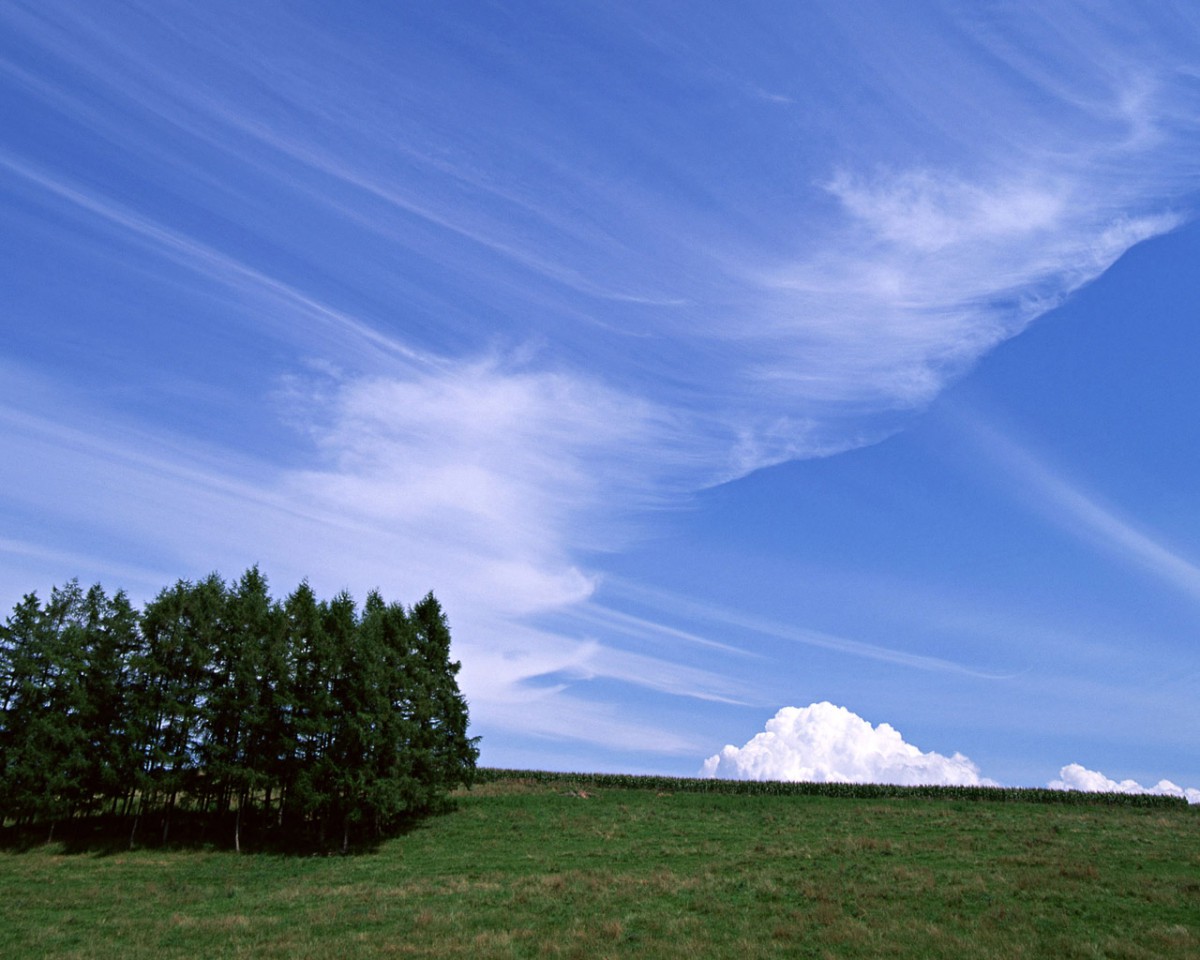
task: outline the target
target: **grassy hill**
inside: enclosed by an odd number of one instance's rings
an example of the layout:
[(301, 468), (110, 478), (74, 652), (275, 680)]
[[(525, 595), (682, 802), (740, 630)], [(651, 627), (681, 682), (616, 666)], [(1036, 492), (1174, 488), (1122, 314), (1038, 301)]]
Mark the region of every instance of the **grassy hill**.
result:
[(690, 792), (685, 781), (494, 774), (458, 799), (457, 811), (421, 822), (405, 835), (356, 856), (247, 855), (199, 848), (122, 851), (95, 844), (20, 847), (12, 843), (0, 853), (0, 956), (7, 957), (687, 957), (914, 957), (1195, 958), (1200, 956), (1200, 810), (1168, 803), (1145, 806), (1027, 802), (1013, 795), (995, 803), (946, 795), (851, 798), (773, 793)]

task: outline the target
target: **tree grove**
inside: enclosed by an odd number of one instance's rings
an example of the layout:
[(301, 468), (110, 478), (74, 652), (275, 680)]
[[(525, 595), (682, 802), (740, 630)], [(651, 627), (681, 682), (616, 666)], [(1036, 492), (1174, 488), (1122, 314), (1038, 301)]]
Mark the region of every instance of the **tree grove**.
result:
[(265, 836), (346, 848), (354, 836), (383, 836), (406, 819), (438, 809), (456, 786), (472, 782), (479, 738), (467, 737), (468, 711), (455, 679), (460, 665), (450, 659), (450, 634), (445, 615), (432, 593), (409, 609), (371, 592), (361, 610), (347, 593), (321, 601), (304, 582), (281, 602), (270, 598), (266, 578), (254, 567), (230, 584), (215, 574), (197, 582), (178, 581), (136, 612), (123, 591), (109, 597), (99, 584), (85, 591), (74, 581), (52, 590), (48, 602), (28, 593), (0, 628), (0, 818), (20, 826), (69, 824), (84, 816), (127, 828), (131, 846), (142, 837), (166, 841), (180, 824), (241, 849), (250, 837)]

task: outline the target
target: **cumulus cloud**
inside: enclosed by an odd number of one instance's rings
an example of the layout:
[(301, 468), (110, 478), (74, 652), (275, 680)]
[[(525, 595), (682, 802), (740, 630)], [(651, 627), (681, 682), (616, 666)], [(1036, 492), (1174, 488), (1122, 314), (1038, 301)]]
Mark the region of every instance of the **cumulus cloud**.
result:
[(935, 752), (925, 752), (906, 742), (898, 731), (885, 722), (875, 726), (846, 708), (822, 701), (804, 708), (784, 707), (767, 723), (765, 729), (740, 748), (730, 744), (704, 762), (703, 776), (737, 779), (900, 784), (905, 785), (995, 785), (994, 781), (982, 778), (978, 767), (960, 752), (948, 757)]
[(1061, 768), (1058, 779), (1051, 781), (1048, 785), (1051, 789), (1134, 794), (1152, 794), (1182, 797), (1192, 804), (1200, 804), (1200, 789), (1192, 788), (1184, 788), (1166, 779), (1161, 780), (1152, 787), (1146, 787), (1131, 779), (1116, 781), (1109, 778), (1101, 772), (1088, 769), (1079, 764), (1070, 764)]
[[(936, 752), (925, 752), (904, 740), (900, 732), (885, 722), (876, 726), (846, 708), (821, 701), (803, 708), (785, 707), (766, 723), (765, 729), (740, 748), (729, 744), (703, 763), (702, 776), (736, 779), (818, 782), (883, 783), (906, 785), (1000, 785), (995, 781), (981, 776), (979, 767), (960, 752), (948, 757)], [(1189, 803), (1200, 804), (1200, 789), (1182, 787), (1165, 778), (1149, 788), (1131, 779), (1117, 781), (1077, 763), (1062, 767), (1058, 778), (1048, 784), (1049, 789), (1091, 792), (1165, 795), (1185, 798)]]

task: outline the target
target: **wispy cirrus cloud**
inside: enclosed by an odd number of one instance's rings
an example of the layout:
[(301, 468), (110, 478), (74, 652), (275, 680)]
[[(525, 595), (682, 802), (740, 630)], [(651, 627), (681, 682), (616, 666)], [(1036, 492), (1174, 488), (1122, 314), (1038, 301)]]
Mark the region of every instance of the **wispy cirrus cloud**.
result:
[[(575, 376), (507, 369), (482, 362), (407, 380), (383, 377), (338, 382), (304, 400), (292, 414), (309, 425), (326, 466), (291, 474), (286, 483), (303, 497), (388, 529), (415, 528), (473, 558), (476, 582), (495, 584), (486, 592), (489, 603), (525, 612), (582, 599), (591, 593), (591, 579), (572, 566), (571, 549), (608, 547), (625, 510), (640, 498), (660, 495), (651, 479), (652, 450), (670, 442), (671, 418), (652, 405)], [(511, 597), (502, 596), (506, 581), (512, 585)], [(610, 507), (610, 498), (622, 503), (621, 511)]]
[(1050, 521), (1126, 563), (1143, 570), (1163, 583), (1195, 599), (1200, 599), (1200, 566), (1171, 544), (1161, 535), (1143, 528), (1060, 471), (996, 426), (976, 417), (962, 416), (959, 421), (978, 449), (1010, 479), (1017, 496)]
[(607, 578), (604, 582), (606, 589), (615, 595), (633, 598), (662, 612), (665, 616), (686, 617), (697, 621), (792, 644), (826, 650), (849, 657), (894, 664), (922, 671), (943, 672), (991, 680), (1008, 679), (1012, 674), (996, 674), (979, 670), (964, 663), (890, 646), (880, 645), (791, 624), (782, 623), (744, 611), (673, 595), (665, 591), (645, 587), (615, 578)]
[[(1131, 213), (1138, 205), (1096, 195), (1098, 187), (1084, 172), (1015, 170), (998, 182), (963, 181), (952, 174), (923, 170), (868, 176), (840, 175), (827, 186), (846, 214), (825, 248), (782, 268), (762, 281), (777, 290), (761, 324), (739, 335), (774, 347), (775, 353), (752, 362), (748, 368), (772, 391), (781, 411), (793, 408), (846, 429), (857, 420), (870, 423), (870, 415), (921, 408), (993, 346), (1013, 336), (1081, 286), (1096, 278), (1133, 245), (1179, 226), (1182, 217), (1173, 211)], [(777, 439), (779, 458), (803, 452)], [(759, 456), (770, 461), (772, 444), (765, 444)]]
[[(147, 38), (89, 17), (14, 11), (14, 23), (57, 56), (163, 123), (407, 251), (419, 243), (433, 263), (506, 288), (541, 277), (493, 335), (512, 345), (534, 337), (554, 365), (578, 370), (581, 356), (603, 357), (604, 377), (666, 408), (687, 409), (692, 440), (681, 452), (695, 484), (725, 479), (782, 459), (826, 454), (879, 438), (990, 349), (1099, 274), (1132, 245), (1180, 223), (1175, 202), (1195, 181), (1179, 163), (1198, 132), (1179, 107), (1185, 58), (1171, 37), (1156, 37), (1142, 50), (1074, 12), (1063, 12), (1075, 39), (1057, 52), (1069, 62), (1055, 72), (1013, 52), (1061, 37), (1061, 24), (1023, 16), (963, 19), (962, 34), (915, 33), (911, 43), (955, 60), (984, 49), (1002, 66), (963, 74), (964, 98), (990, 105), (986, 134), (1007, 139), (1006, 149), (952, 129), (926, 140), (924, 160), (821, 156), (769, 222), (761, 218), (734, 232), (722, 224), (740, 202), (740, 186), (713, 195), (711, 213), (633, 184), (613, 190), (613, 177), (583, 174), (579, 143), (553, 136), (530, 93), (508, 92), (511, 107), (532, 122), (533, 135), (509, 143), (518, 164), (488, 164), (478, 146), (499, 131), (470, 96), (485, 92), (461, 74), (441, 89), (384, 59), (356, 63), (353, 50), (297, 21), (284, 48), (245, 64), (233, 56), (245, 34), (265, 26), (253, 9), (230, 22), (181, 25), (157, 16), (148, 21), (166, 40), (145, 62), (131, 55)], [(866, 44), (844, 50), (851, 62), (877, 57), (891, 70), (875, 91), (913, 135), (926, 135), (937, 102), (917, 106), (931, 73)], [(310, 312), (359, 325), (358, 333), (431, 356), (426, 322), (397, 338), (381, 316), (364, 320), (318, 301)], [(224, 256), (197, 239), (190, 253), (287, 297), (303, 296), (296, 282)], [(729, 70), (700, 69), (693, 50), (682, 38), (671, 49), (670, 69), (707, 86), (731, 83)], [(298, 51), (348, 65), (331, 82), (317, 83)], [(463, 110), (479, 127), (471, 133), (430, 119), (440, 105)], [(178, 235), (117, 209), (128, 228), (178, 246)], [(766, 252), (754, 234), (779, 235), (778, 219), (803, 222), (782, 247)], [(476, 330), (452, 352), (473, 362), (490, 347)], [(628, 350), (625, 332), (649, 337), (667, 349)], [(595, 311), (590, 298), (626, 302), (632, 313)], [(200, 52), (227, 70), (215, 85)], [(187, 70), (170, 70), (165, 55), (179, 49)], [(222, 92), (231, 85), (257, 91), (241, 99)], [(407, 97), (380, 93), (413, 82)], [(673, 158), (694, 177), (692, 157)], [(963, 111), (965, 103), (946, 100), (946, 111)], [(468, 42), (494, 53), (470, 30)], [(870, 155), (869, 129), (858, 144)], [(115, 215), (92, 199), (92, 212)], [(61, 195), (67, 180), (49, 181)]]
[(230, 293), (237, 295), (257, 306), (265, 299), (287, 312), (290, 333), (298, 326), (310, 332), (314, 327), (332, 329), (336, 335), (353, 337), (365, 349), (385, 352), (392, 360), (411, 361), (425, 366), (436, 361), (431, 355), (418, 352), (396, 338), (383, 333), (369, 323), (322, 302), (312, 295), (186, 234), (148, 218), (98, 193), (54, 177), (21, 159), (0, 151), (0, 168), (35, 185), (51, 197), (67, 202), (79, 212), (115, 229), (124, 242), (137, 242), (154, 257), (161, 258), (208, 279)]
[[(87, 578), (109, 568), (103, 558), (116, 538), (135, 545), (144, 561), (132, 583), (121, 584), (143, 597), (179, 576), (198, 577), (215, 567), (228, 576), (256, 561), (286, 590), (305, 577), (327, 595), (346, 588), (360, 596), (374, 585), (407, 601), (433, 587), (453, 614), (457, 655), (467, 663), (462, 679), (485, 731), (513, 723), (526, 735), (568, 738), (610, 747), (684, 754), (698, 748), (696, 742), (571, 691), (599, 679), (682, 698), (738, 704), (753, 696), (748, 685), (726, 673), (697, 668), (675, 658), (615, 646), (588, 636), (585, 625), (571, 636), (532, 629), (522, 621), (541, 612), (574, 607), (591, 596), (595, 579), (575, 565), (566, 547), (605, 512), (599, 504), (593, 476), (613, 454), (609, 446), (647, 442), (654, 434), (614, 397), (578, 385), (477, 367), (452, 384), (435, 377), (427, 383), (355, 382), (320, 429), (325, 470), (281, 470), (251, 459), (231, 463), (216, 450), (180, 449), (169, 436), (112, 434), (93, 414), (70, 410), (71, 426), (7, 409), (2, 416), (9, 454), (0, 467), (10, 506), (14, 500), (45, 518), (38, 547), (8, 537), (0, 542), (0, 553), (20, 560), (23, 578), (33, 566), (60, 567)], [(470, 464), (453, 441), (455, 431), (475, 434)], [(3, 583), (16, 592), (32, 585), (6, 577)]]
[[(152, 332), (110, 324), (115, 348), (78, 324), (75, 337), (114, 351), (150, 332), (165, 340), (212, 315), (195, 310), (195, 295), (228, 303), (233, 340), (265, 331), (288, 374), (227, 387), (244, 420), (206, 438), (155, 417), (8, 402), (4, 501), (45, 519), (43, 561), (107, 555), (136, 547), (173, 575), (261, 561), (278, 578), (357, 588), (437, 589), (462, 626), (467, 689), (484, 724), (631, 746), (640, 725), (582, 692), (604, 681), (712, 703), (753, 703), (754, 691), (732, 664), (753, 659), (720, 634), (726, 628), (857, 658), (980, 678), (971, 665), (710, 607), (692, 612), (713, 626), (689, 631), (606, 608), (596, 598), (595, 552), (627, 544), (641, 516), (694, 490), (789, 458), (822, 456), (869, 443), (896, 429), (980, 357), (1097, 276), (1132, 246), (1185, 220), (1198, 136), (1186, 7), (1155, 12), (1134, 43), (1123, 23), (1146, 12), (1118, 5), (1103, 19), (1070, 6), (1054, 21), (1030, 6), (956, 17), (953, 27), (879, 6), (877, 32), (863, 32), (840, 3), (779, 12), (766, 31), (745, 17), (717, 34), (692, 24), (648, 25), (646, 12), (614, 10), (604, 22), (606, 55), (591, 48), (597, 24), (566, 11), (545, 34), (505, 33), (508, 11), (487, 22), (418, 10), (379, 41), (351, 18), (319, 25), (299, 11), (230, 3), (200, 14), (184, 5), (132, 4), (116, 15), (53, 1), (1, 10), (4, 94), (55, 128), (45, 142), (6, 131), (0, 144), (1, 195), (65, 246), (82, 245), (111, 265), (117, 303), (141, 297), (140, 273), (180, 272)], [(1020, 464), (1087, 530), (1190, 591), (1198, 582), (1191, 564), (1055, 479)], [(258, 453), (245, 426), (299, 424), (282, 458)], [(69, 269), (48, 260), (14, 265), (47, 286), (70, 285)], [(660, 729), (643, 741), (679, 753), (689, 740)], [(720, 659), (720, 668), (693, 668), (684, 647)], [(546, 614), (560, 614), (561, 634), (528, 626)], [(72, 494), (71, 477), (94, 478), (85, 495)], [(28, 557), (28, 537), (12, 539), (12, 552)], [(227, 358), (210, 357), (214, 384)]]

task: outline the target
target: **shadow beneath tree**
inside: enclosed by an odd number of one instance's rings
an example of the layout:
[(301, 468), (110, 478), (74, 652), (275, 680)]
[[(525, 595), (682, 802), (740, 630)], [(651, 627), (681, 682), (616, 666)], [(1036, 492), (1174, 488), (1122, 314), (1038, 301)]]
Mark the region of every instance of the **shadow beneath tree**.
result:
[(239, 852), (247, 855), (320, 856), (373, 855), (387, 841), (422, 829), (430, 818), (453, 811), (450, 803), (440, 810), (398, 818), (384, 828), (356, 824), (345, 834), (340, 826), (322, 831), (320, 823), (308, 823), (300, 830), (254, 823), (250, 817), (241, 823), (239, 842), (235, 843), (235, 814), (217, 816), (175, 811), (168, 825), (160, 815), (138, 818), (100, 814), (49, 823), (0, 827), (0, 850), (12, 853), (25, 853), (52, 847), (66, 855), (114, 856), (145, 849), (214, 852)]

